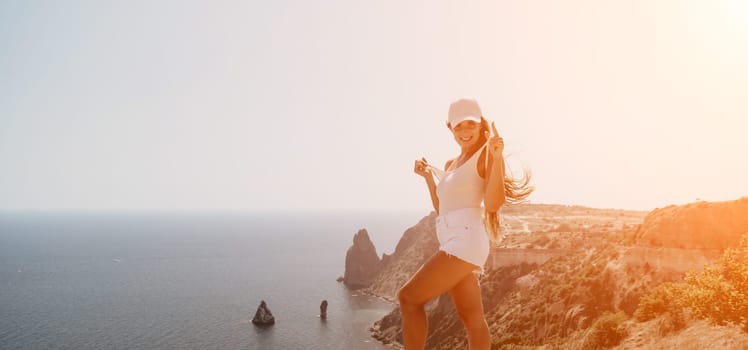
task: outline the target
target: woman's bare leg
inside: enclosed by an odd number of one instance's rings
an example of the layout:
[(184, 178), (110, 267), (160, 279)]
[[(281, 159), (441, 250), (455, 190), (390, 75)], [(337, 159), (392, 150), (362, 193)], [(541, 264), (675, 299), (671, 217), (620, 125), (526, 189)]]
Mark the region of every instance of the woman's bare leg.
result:
[(455, 285), (449, 292), (459, 316), (463, 323), (467, 333), (469, 346), (469, 350), (490, 350), (490, 333), (485, 319), (481, 296), (481, 292), (477, 277), (472, 272)]
[(428, 259), (424, 264), (399, 291), (398, 295), (401, 309), (403, 332), (403, 339), (405, 350), (420, 350), (424, 348), (428, 330), (427, 319), (424, 306), (428, 301), (450, 290), (468, 275), (472, 275), (472, 271), (477, 267), (458, 258), (450, 256), (441, 250)]

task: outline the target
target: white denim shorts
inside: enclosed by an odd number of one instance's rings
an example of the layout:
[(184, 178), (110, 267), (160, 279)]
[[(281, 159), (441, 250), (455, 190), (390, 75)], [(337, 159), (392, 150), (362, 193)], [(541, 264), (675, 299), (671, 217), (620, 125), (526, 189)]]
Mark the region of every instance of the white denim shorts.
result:
[(450, 255), (477, 266), (476, 272), (483, 273), (483, 268), (488, 257), (489, 253), (490, 241), (484, 225), (482, 216), (483, 208), (461, 208), (444, 213), (436, 217), (436, 228), (437, 238), (440, 245), (439, 250), (443, 251)]

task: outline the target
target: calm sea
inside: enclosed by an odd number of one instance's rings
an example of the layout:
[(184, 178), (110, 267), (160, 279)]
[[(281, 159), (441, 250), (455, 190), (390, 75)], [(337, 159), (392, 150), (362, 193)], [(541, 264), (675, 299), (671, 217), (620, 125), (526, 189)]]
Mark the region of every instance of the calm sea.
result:
[[(349, 291), (334, 279), (343, 274), (345, 253), (358, 229), (367, 228), (379, 254), (392, 252), (403, 231), (417, 222), (422, 215), (415, 213), (56, 213), (0, 212), (0, 349), (385, 349), (371, 337), (366, 329), (393, 306), (378, 299)], [(276, 325), (265, 329), (254, 326), (251, 320), (261, 300), (265, 300), (276, 318)], [(329, 302), (327, 322), (318, 318), (320, 302), (325, 298)]]

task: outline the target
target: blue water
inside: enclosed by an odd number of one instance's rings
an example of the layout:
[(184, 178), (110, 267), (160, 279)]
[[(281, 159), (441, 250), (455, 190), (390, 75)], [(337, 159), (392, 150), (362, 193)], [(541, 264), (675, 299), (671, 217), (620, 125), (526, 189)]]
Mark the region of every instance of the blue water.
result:
[[(0, 349), (384, 349), (382, 345), (371, 339), (367, 328), (393, 306), (375, 298), (349, 291), (334, 280), (343, 274), (345, 253), (358, 229), (366, 227), (379, 252), (391, 253), (403, 231), (417, 222), (421, 215), (413, 213), (129, 213), (0, 213)], [(261, 300), (265, 300), (276, 318), (275, 327), (257, 328), (250, 322)], [(320, 301), (329, 301), (327, 322), (318, 318)]]

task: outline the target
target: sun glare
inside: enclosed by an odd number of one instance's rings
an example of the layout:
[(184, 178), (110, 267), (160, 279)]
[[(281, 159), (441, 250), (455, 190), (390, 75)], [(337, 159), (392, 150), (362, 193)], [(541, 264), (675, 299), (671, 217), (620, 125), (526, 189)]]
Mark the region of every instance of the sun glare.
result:
[(729, 26), (730, 26), (737, 32), (744, 35), (748, 34), (748, 1), (742, 0), (724, 0), (724, 4), (722, 8)]
[(748, 58), (748, 1), (742, 0), (719, 0), (717, 1), (692, 1), (679, 3), (678, 8), (682, 15), (680, 25), (687, 29), (686, 36), (689, 41), (698, 41), (701, 46), (694, 54), (703, 56), (705, 60), (720, 65), (726, 65), (732, 68), (743, 66)]
[[(714, 35), (718, 35), (725, 36), (727, 40), (733, 42), (748, 43), (748, 1), (742, 0), (723, 0), (715, 2), (706, 2), (703, 4), (714, 6), (714, 10), (712, 19), (712, 23), (708, 23), (712, 30)], [(735, 49), (744, 49), (736, 47)]]

